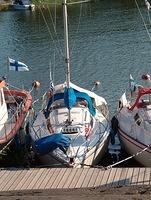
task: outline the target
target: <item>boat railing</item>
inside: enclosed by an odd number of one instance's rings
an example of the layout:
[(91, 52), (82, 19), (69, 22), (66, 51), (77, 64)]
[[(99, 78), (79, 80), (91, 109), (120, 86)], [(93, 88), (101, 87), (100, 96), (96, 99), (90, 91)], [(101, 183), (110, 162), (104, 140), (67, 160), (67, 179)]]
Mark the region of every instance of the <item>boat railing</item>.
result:
[(44, 133), (44, 129), (39, 125), (38, 124), (39, 128), (38, 129), (34, 129), (38, 126), (34, 127), (36, 126), (31, 126), (32, 129), (34, 133), (35, 138), (34, 136), (35, 141), (36, 139), (40, 139), (44, 134), (42, 133)]
[[(5, 122), (0, 124), (0, 125), (4, 127), (3, 129), (4, 131), (5, 139), (7, 140), (8, 135), (6, 134), (8, 133), (15, 128), (15, 125), (18, 125), (16, 124), (21, 122), (18, 120), (21, 112), (23, 111), (23, 105), (22, 103), (17, 107), (15, 107), (15, 110), (11, 109), (9, 110), (8, 115), (8, 120)], [(1, 119), (2, 121), (2, 119), (6, 114), (5, 112), (3, 116)], [(15, 129), (14, 131), (16, 131)]]

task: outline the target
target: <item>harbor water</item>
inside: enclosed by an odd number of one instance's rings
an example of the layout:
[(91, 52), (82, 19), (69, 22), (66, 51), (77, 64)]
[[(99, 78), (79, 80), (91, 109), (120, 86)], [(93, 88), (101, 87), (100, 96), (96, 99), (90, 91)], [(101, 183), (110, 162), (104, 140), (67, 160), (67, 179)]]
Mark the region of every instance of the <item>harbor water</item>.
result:
[[(117, 101), (128, 86), (129, 74), (131, 73), (136, 80), (141, 84), (140, 77), (145, 73), (151, 73), (150, 59), (151, 55), (150, 46), (150, 39), (143, 23), (147, 24), (148, 32), (151, 29), (150, 16), (144, 4), (144, 1), (138, 1), (138, 7), (134, 1), (111, 0), (98, 0), (88, 3), (70, 5), (68, 9), (69, 29), (69, 42), (71, 62), (71, 78), (72, 82), (84, 88), (91, 89), (94, 81), (99, 80), (101, 84), (97, 91), (97, 94), (103, 96), (108, 103), (110, 114), (110, 118), (116, 113)], [(14, 11), (0, 12), (0, 76), (6, 75), (9, 82), (13, 85), (31, 90), (33, 80), (38, 80), (41, 84), (39, 90), (33, 92), (34, 99), (39, 99), (49, 87), (50, 73), (51, 68), (52, 76), (55, 85), (65, 80), (63, 33), (63, 27), (62, 10), (61, 6), (52, 6), (50, 7), (45, 5), (37, 8), (34, 12), (28, 11)], [(17, 72), (9, 71), (7, 60), (8, 57), (18, 60), (27, 64), (30, 68), (30, 72)]]

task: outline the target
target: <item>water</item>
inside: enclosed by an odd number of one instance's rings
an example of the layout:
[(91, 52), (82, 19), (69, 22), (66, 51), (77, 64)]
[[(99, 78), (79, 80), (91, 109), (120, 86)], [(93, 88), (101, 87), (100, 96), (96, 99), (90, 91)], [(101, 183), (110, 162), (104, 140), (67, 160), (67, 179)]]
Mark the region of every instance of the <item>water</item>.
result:
[[(91, 89), (93, 81), (98, 80), (101, 82), (101, 86), (96, 93), (105, 97), (108, 103), (111, 117), (116, 112), (117, 101), (128, 85), (129, 73), (131, 73), (136, 80), (139, 80), (142, 74), (151, 72), (150, 63), (150, 41), (137, 8), (133, 1), (128, 1), (116, 0), (112, 1), (108, 0), (104, 0), (91, 3), (87, 3), (80, 5), (69, 6), (68, 14), (69, 22), (69, 39), (71, 59), (71, 81), (84, 88)], [(41, 87), (38, 91), (34, 93), (35, 98), (39, 97), (44, 91), (48, 89), (49, 83), (49, 70), (51, 64), (53, 80), (55, 84), (60, 83), (65, 80), (65, 73), (63, 57), (63, 24), (61, 7), (58, 7), (56, 13), (56, 33), (54, 33), (52, 19), (54, 23), (55, 9), (50, 9), (45, 7), (42, 11), (37, 8), (35, 12), (25, 11), (14, 11), (0, 12), (0, 70), (1, 76), (7, 74), (10, 83), (14, 85), (30, 89), (33, 80), (37, 80), (41, 82)], [(7, 67), (7, 56), (23, 62), (27, 64), (30, 68), (30, 72), (8, 72)], [(148, 14), (144, 4), (141, 0), (139, 5), (149, 31), (151, 27), (149, 24)], [(44, 20), (48, 21), (46, 26)]]

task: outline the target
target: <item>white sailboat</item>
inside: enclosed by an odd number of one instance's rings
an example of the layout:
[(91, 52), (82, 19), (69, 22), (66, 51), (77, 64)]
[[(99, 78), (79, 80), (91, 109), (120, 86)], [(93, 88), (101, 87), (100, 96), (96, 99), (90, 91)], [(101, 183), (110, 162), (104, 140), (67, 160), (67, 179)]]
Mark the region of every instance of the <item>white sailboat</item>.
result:
[[(131, 92), (133, 95), (131, 99), (128, 98), (129, 94), (126, 95), (125, 93), (122, 95), (119, 101), (118, 112), (116, 116), (116, 117), (118, 121), (118, 134), (122, 144), (125, 150), (131, 155), (136, 155), (134, 158), (144, 166), (149, 167), (151, 166), (151, 149), (149, 148), (151, 144), (151, 86), (142, 86), (137, 84), (136, 85), (134, 80), (131, 75), (130, 78), (130, 82), (132, 87), (133, 85), (133, 88)], [(149, 75), (143, 75), (142, 77), (143, 79), (148, 80)]]
[(79, 87), (71, 82), (70, 77), (70, 59), (69, 54), (68, 33), (67, 10), (67, 4), (66, 0), (64, 0), (63, 7), (64, 18), (65, 44), (65, 53), (66, 75), (66, 82), (59, 85), (54, 86), (53, 90), (47, 104), (45, 109), (40, 111), (37, 115), (31, 127), (30, 133), (33, 143), (33, 149), (39, 157), (45, 164), (49, 165), (54, 164), (58, 164), (63, 166), (74, 167), (90, 167), (96, 165), (100, 160), (106, 150), (108, 145), (110, 128), (108, 118), (109, 120), (107, 103), (104, 98), (97, 95), (93, 92)]
[(30, 2), (32, 1), (28, 0), (15, 0), (12, 5), (14, 10), (32, 10), (33, 11), (35, 9), (35, 5)]

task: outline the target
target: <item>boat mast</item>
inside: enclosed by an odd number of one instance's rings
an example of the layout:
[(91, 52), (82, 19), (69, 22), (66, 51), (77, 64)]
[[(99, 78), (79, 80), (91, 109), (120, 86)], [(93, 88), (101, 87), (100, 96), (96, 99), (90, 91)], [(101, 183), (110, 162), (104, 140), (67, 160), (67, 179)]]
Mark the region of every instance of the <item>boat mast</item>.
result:
[[(68, 33), (68, 28), (67, 13), (67, 4), (66, 0), (63, 0), (63, 11), (64, 27), (64, 34), (65, 50), (65, 56), (66, 72), (66, 80), (67, 88), (70, 88), (70, 61), (69, 52), (69, 48)], [(71, 117), (70, 110), (69, 108), (68, 116), (68, 120), (69, 124), (71, 121)]]

